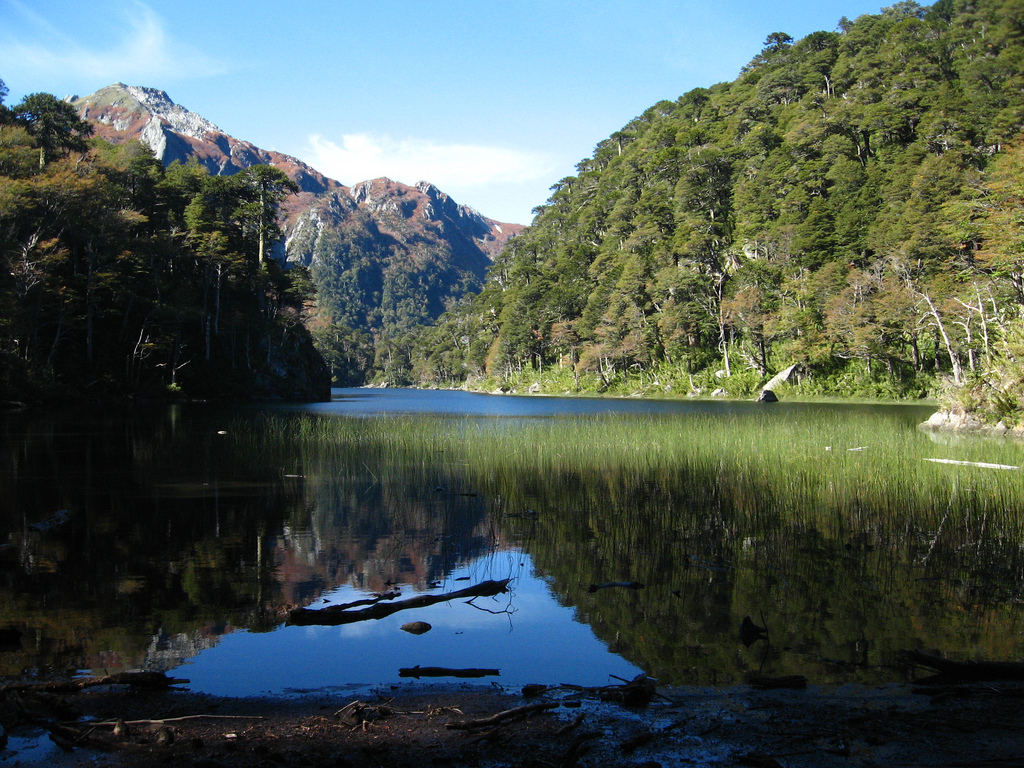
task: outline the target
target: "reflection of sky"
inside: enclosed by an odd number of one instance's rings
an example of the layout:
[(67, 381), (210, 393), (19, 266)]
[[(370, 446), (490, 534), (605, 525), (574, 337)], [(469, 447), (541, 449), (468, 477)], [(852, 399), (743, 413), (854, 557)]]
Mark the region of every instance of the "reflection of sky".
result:
[[(400, 667), (497, 668), (501, 676), (468, 681), (485, 684), (493, 681), (510, 687), (528, 683), (598, 685), (616, 682), (610, 675), (630, 679), (642, 671), (609, 651), (588, 627), (575, 621), (572, 609), (558, 605), (544, 582), (534, 576), (528, 555), (516, 558), (512, 594), (474, 600), (475, 606), (500, 613), (487, 613), (461, 600), (399, 612), (386, 618), (335, 627), (283, 627), (269, 633), (238, 632), (225, 636), (217, 647), (207, 650), (171, 674), (192, 680), (190, 689), (213, 694), (235, 696), (360, 685), (416, 683), (415, 679), (398, 677)], [(454, 591), (487, 579), (509, 575), (508, 551), (473, 563), (467, 571), (454, 573), (452, 577), (472, 576), (468, 582), (447, 581), (443, 591)], [(366, 596), (344, 586), (327, 596), (332, 603), (343, 603)], [(410, 621), (426, 621), (433, 629), (417, 637), (399, 629)], [(424, 678), (421, 682), (451, 681), (455, 678)]]

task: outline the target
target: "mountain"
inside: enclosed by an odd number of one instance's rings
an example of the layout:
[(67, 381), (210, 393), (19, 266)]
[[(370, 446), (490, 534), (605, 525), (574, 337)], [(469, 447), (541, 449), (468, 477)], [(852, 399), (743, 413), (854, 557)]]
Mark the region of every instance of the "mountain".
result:
[(116, 83), (83, 98), (72, 97), (71, 102), (78, 109), (80, 117), (93, 124), (96, 137), (118, 144), (137, 138), (148, 146), (165, 166), (177, 161), (183, 163), (194, 158), (213, 175), (231, 175), (252, 165), (269, 164), (281, 169), (306, 193), (319, 194), (342, 186), (295, 158), (259, 148), (226, 134), (210, 121), (176, 104), (161, 90)]
[[(433, 322), (446, 309), (482, 287), (486, 270), (511, 238), (525, 229), (522, 225), (497, 222), (454, 200), (425, 180), (412, 187), (383, 177), (348, 186), (329, 178), (295, 157), (257, 147), (224, 133), (215, 124), (173, 102), (164, 91), (116, 83), (85, 97), (69, 99), (82, 117), (94, 126), (95, 135), (117, 145), (136, 138), (149, 147), (164, 165), (194, 160), (214, 175), (231, 175), (256, 164), (269, 164), (283, 171), (300, 189), (282, 203), (284, 238), (278, 245), (278, 257), (308, 267), (318, 291), (319, 327), (340, 330), (340, 337), (360, 336), (364, 370), (397, 339), (421, 324)], [(335, 370), (346, 381), (356, 381), (359, 372)], [(350, 356), (336, 349), (335, 368)], [(393, 381), (407, 374), (398, 370)]]

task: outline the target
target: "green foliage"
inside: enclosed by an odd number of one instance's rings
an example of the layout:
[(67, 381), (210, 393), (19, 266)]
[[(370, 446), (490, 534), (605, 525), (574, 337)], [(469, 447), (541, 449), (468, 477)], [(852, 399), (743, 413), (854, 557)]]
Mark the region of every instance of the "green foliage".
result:
[(13, 122), (0, 126), (0, 352), (19, 361), (17, 381), (6, 379), (4, 395), (12, 399), (75, 395), (94, 398), (134, 395), (316, 398), (327, 395), (326, 373), (301, 322), (311, 286), (304, 272), (284, 272), (276, 262), (259, 260), (266, 246), (276, 238), (276, 203), (291, 183), (277, 172), (251, 171), (232, 177), (211, 177), (196, 164), (164, 169), (141, 144), (86, 146), (87, 127), (51, 96), (36, 94), (15, 108)]
[[(460, 384), (483, 373), (497, 384), (517, 382), (524, 371), (570, 366), (577, 387), (587, 379), (604, 392), (643, 378), (706, 392), (714, 372), (725, 369), (724, 390), (749, 393), (749, 384), (729, 385), (728, 378), (764, 378), (796, 361), (812, 368), (818, 391), (918, 397), (941, 374), (962, 382), (988, 365), (1006, 324), (1024, 302), (1012, 185), (1020, 176), (1009, 140), (1024, 129), (1024, 48), (1017, 5), (1000, 0), (982, 0), (969, 4), (939, 3), (929, 9), (906, 1), (797, 41), (776, 32), (736, 80), (656, 104), (597, 146), (573, 176), (560, 180), (528, 229), (513, 241), (489, 272), (488, 284), (476, 299), (448, 311), (435, 328), (412, 338), (411, 365), (422, 384)], [(484, 341), (464, 343), (465, 329), (477, 329)], [(700, 386), (678, 379), (679, 365)], [(999, 198), (1004, 208), (980, 215)]]
[(71, 151), (83, 151), (86, 146), (85, 139), (92, 134), (92, 126), (80, 118), (71, 104), (46, 93), (34, 93), (26, 96), (11, 112), (15, 122), (25, 126), (36, 142), (39, 154), (40, 169), (51, 159)]

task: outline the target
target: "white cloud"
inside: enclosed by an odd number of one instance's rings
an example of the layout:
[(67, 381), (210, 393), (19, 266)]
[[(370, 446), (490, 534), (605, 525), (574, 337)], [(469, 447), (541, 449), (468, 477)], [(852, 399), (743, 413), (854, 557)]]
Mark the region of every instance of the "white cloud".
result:
[(466, 144), (439, 144), (416, 138), (396, 140), (389, 136), (362, 133), (342, 135), (340, 143), (318, 135), (310, 135), (311, 164), (329, 176), (350, 185), (361, 181), (383, 176), (408, 184), (423, 180), (429, 181), (445, 191), (480, 189), (497, 185), (518, 186), (550, 177), (553, 165), (550, 159), (539, 154), (505, 148)]
[[(0, 70), (9, 81), (21, 80), (28, 81), (59, 79), (72, 72), (83, 81), (93, 81), (105, 84), (120, 80), (146, 84), (175, 76), (208, 75), (226, 69), (222, 64), (167, 34), (165, 20), (150, 7), (137, 0), (125, 3), (111, 21), (119, 30), (118, 40), (112, 45), (91, 47), (82, 43), (18, 0), (7, 0), (6, 5), (19, 15), (18, 28), (0, 32)], [(97, 13), (110, 13), (107, 9), (97, 8)]]

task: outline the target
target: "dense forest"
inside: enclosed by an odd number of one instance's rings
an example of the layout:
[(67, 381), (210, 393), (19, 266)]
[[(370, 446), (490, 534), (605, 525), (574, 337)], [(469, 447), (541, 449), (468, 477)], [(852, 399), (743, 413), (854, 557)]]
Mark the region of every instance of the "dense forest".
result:
[[(412, 284), (396, 299), (378, 290), (377, 328), (350, 303), (368, 277), (358, 270), (332, 281), (323, 261), (288, 266), (269, 255), (281, 251), (279, 207), (295, 186), (273, 166), (252, 166), (232, 176), (211, 176), (196, 163), (163, 166), (137, 142), (114, 146), (96, 138), (70, 105), (41, 93), (8, 107), (0, 94), (0, 399), (146, 396), (324, 398), (330, 369), (350, 374), (343, 382), (545, 391), (750, 396), (783, 369), (793, 373), (779, 391), (900, 398), (935, 396), (994, 421), (1018, 422), (1024, 388), (1024, 7), (1014, 0), (942, 0), (927, 8), (909, 0), (797, 40), (776, 31), (736, 79), (658, 103), (601, 142), (535, 211), (535, 221), (496, 256), (481, 290), (457, 301), (432, 325)], [(380, 255), (356, 240), (342, 244), (358, 267)]]
[(750, 394), (777, 372), (794, 364), (800, 391), (910, 398), (937, 393), (946, 380), (962, 403), (1006, 417), (1020, 399), (1020, 311), (1024, 295), (1024, 6), (1015, 0), (941, 0), (928, 8), (906, 1), (798, 40), (776, 32), (736, 79), (658, 103), (598, 145), (573, 176), (560, 180), (530, 226), (496, 259), (483, 291), (425, 330), (413, 344), (408, 379), (421, 384), (523, 390)]
[(90, 137), (92, 129), (69, 104), (45, 93), (32, 94), (10, 108), (4, 104), (7, 88), (0, 81), (0, 400), (109, 399), (134, 396), (320, 399), (329, 396), (329, 374), (303, 322), (307, 304), (313, 293), (306, 269), (285, 269), (268, 254), (279, 233), (278, 205), (295, 185), (275, 167), (255, 166), (230, 177), (211, 176), (197, 163), (164, 167), (138, 142), (117, 146)]

